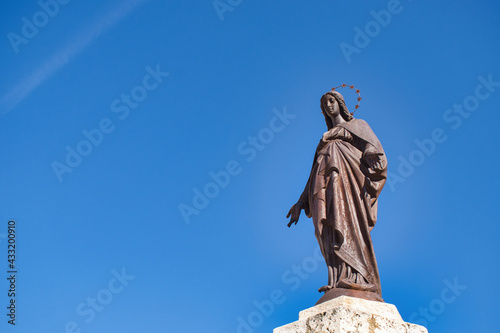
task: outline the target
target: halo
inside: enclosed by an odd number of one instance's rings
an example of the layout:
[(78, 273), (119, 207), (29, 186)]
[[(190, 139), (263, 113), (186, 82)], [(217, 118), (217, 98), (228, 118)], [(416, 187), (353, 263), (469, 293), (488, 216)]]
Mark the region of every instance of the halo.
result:
[(348, 85), (344, 83), (343, 84), (336, 87), (332, 88), (332, 91), (336, 91), (336, 89), (341, 88), (349, 87), (351, 89), (356, 89), (355, 91), (358, 95), (357, 101), (359, 102), (355, 105), (355, 110), (349, 114), (353, 115), (355, 111), (359, 108), (360, 104), (360, 103), (362, 99), (360, 95), (360, 90), (354, 87), (356, 86), (352, 85)]

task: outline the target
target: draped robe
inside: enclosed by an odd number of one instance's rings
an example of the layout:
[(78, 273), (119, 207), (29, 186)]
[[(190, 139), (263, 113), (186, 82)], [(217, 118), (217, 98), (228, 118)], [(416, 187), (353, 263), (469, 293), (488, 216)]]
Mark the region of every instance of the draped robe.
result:
[[(334, 139), (320, 142), (314, 158), (313, 164), (308, 182), (299, 200), (304, 204), (306, 216), (313, 218), (316, 236), (329, 270), (328, 286), (335, 288), (342, 279), (358, 285), (370, 285), (374, 287), (373, 291), (381, 295), (380, 280), (370, 232), (377, 221), (377, 198), (385, 184), (387, 163), (385, 154), (379, 141), (367, 123), (360, 119), (352, 119), (351, 121), (337, 125), (334, 129), (337, 134)], [(366, 151), (374, 151), (380, 154), (382, 169), (370, 168), (364, 158)]]

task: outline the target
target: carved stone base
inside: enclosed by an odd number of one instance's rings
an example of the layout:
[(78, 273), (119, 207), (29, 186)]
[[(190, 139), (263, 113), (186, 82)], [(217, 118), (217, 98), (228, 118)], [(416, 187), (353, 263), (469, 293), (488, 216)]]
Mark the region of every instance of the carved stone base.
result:
[(290, 324), (274, 329), (273, 333), (428, 333), (427, 329), (421, 326), (404, 322), (397, 309), (394, 305), (375, 301), (371, 301), (347, 296), (341, 296), (331, 300), (327, 301), (308, 309), (304, 310), (299, 313), (299, 320)]

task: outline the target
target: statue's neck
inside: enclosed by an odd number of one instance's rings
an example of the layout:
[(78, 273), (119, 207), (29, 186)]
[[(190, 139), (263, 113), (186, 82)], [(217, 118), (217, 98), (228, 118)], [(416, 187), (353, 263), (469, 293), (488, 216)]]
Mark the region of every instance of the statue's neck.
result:
[(346, 121), (339, 113), (335, 116), (330, 116), (330, 118), (332, 122), (333, 127), (334, 127), (342, 123), (346, 123)]

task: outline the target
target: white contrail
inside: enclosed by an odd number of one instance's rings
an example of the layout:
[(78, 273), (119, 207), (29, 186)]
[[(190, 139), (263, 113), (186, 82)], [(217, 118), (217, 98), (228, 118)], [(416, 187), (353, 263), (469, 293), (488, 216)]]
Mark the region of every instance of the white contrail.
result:
[(124, 0), (118, 6), (95, 21), (86, 28), (75, 35), (69, 43), (57, 51), (32, 73), (17, 83), (6, 93), (0, 97), (0, 113), (4, 114), (8, 112), (28, 96), (36, 88), (59, 69), (65, 66), (72, 58), (80, 53), (86, 48), (105, 31), (119, 22), (126, 17), (139, 5), (150, 0)]

